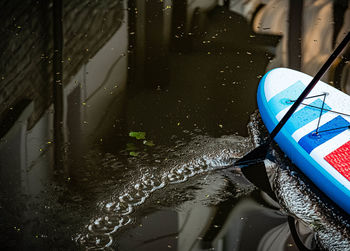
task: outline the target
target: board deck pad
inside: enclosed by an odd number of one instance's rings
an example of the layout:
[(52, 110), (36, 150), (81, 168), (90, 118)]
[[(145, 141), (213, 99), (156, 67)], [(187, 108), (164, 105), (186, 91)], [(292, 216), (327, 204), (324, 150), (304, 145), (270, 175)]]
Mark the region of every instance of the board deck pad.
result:
[[(301, 128), (307, 124), (320, 117), (320, 108), (322, 107), (323, 101), (320, 99), (315, 99), (310, 105), (314, 106), (313, 107), (309, 106), (305, 106), (303, 108), (301, 104), (302, 108), (294, 113), (291, 118), (286, 124), (285, 126), (287, 130), (291, 133)], [(328, 110), (325, 110), (324, 110), (322, 114), (329, 112), (327, 111), (332, 109), (326, 104), (324, 104), (324, 108)]]
[(350, 181), (350, 141), (349, 141), (343, 145), (339, 148), (329, 154), (325, 157), (325, 160), (330, 164), (340, 173), (348, 180)]
[(304, 148), (307, 153), (311, 153), (314, 149), (343, 132), (344, 131), (349, 129), (346, 127), (350, 125), (350, 123), (349, 122), (340, 116), (336, 117), (319, 128), (319, 132), (317, 135), (315, 130), (306, 135), (301, 139), (300, 139), (298, 143)]

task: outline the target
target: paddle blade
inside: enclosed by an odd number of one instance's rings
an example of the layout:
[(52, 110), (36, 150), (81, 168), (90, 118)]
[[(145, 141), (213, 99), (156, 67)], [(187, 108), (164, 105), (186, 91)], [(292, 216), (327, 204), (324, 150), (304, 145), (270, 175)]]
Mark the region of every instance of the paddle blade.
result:
[(272, 190), (266, 170), (265, 165), (263, 161), (261, 161), (256, 163), (248, 165), (242, 168), (241, 167), (242, 172), (246, 178), (258, 188), (269, 195), (273, 200), (277, 201), (276, 197), (273, 191)]
[(253, 165), (263, 161), (265, 159), (270, 147), (270, 142), (267, 142), (263, 144), (254, 149), (248, 153), (240, 159), (235, 162), (234, 165), (235, 167), (239, 167), (241, 168), (249, 165)]

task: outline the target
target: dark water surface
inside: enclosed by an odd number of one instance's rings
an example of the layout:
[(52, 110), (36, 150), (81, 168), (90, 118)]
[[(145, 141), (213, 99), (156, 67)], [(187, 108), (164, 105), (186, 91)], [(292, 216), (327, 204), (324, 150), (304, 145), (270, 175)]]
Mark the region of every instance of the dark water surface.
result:
[[(253, 189), (241, 175), (211, 170), (224, 168), (249, 148), (249, 141), (232, 135), (228, 144), (219, 144), (220, 139), (211, 138), (229, 134), (247, 135), (246, 124), (251, 113), (256, 109), (255, 90), (267, 64), (272, 56), (270, 48), (274, 45), (277, 37), (259, 37), (252, 32), (244, 19), (219, 7), (209, 15), (210, 21), (206, 29), (206, 33), (193, 40), (194, 47), (191, 51), (169, 52), (167, 64), (153, 65), (160, 80), (154, 85), (154, 76), (149, 76), (147, 72), (140, 83), (130, 83), (125, 100), (125, 117), (117, 122), (125, 124), (124, 135), (131, 131), (139, 131), (146, 132), (146, 139), (155, 143), (155, 147), (147, 147), (139, 141), (120, 135), (120, 130), (109, 130), (102, 138), (103, 142), (95, 148), (101, 158), (103, 169), (116, 169), (114, 176), (118, 181), (109, 192), (104, 191), (105, 200), (98, 203), (101, 210), (97, 210), (97, 216), (90, 219), (87, 228), (77, 240), (84, 245), (90, 247), (118, 247), (122, 250), (198, 250), (223, 247), (239, 250), (256, 249), (265, 232), (284, 222), (285, 218), (276, 211), (264, 210), (263, 201), (257, 192), (254, 197), (250, 195)], [(131, 144), (139, 155), (135, 158), (129, 157), (123, 162), (119, 149)], [(266, 223), (256, 229), (253, 224), (261, 216), (265, 218)], [(160, 57), (163, 55), (155, 53), (149, 57)], [(145, 86), (139, 89), (134, 89), (133, 85)], [(239, 209), (240, 204), (248, 209)], [(287, 240), (284, 246), (292, 245)], [(130, 74), (141, 74), (135, 70)], [(126, 155), (132, 150), (124, 150)], [(195, 135), (209, 135), (204, 137)]]
[[(66, 109), (67, 141), (62, 147), (66, 149), (67, 161), (64, 169), (53, 168), (52, 123), (41, 122), (52, 119), (52, 108), (41, 103), (31, 106), (34, 111), (29, 120), (16, 117), (17, 123), (4, 126), (13, 130), (1, 139), (1, 171), (0, 216), (0, 241), (2, 249), (15, 250), (180, 250), (298, 250), (290, 234), (286, 216), (275, 202), (249, 182), (240, 171), (231, 167), (234, 161), (253, 147), (247, 128), (250, 116), (257, 108), (255, 99), (258, 83), (275, 54), (281, 36), (255, 33), (247, 19), (223, 7), (213, 5), (200, 10), (194, 10), (188, 30), (183, 30), (183, 12), (175, 12), (167, 20), (167, 4), (155, 2), (144, 5), (130, 0), (129, 5), (122, 1), (98, 3), (87, 2), (83, 7), (73, 1), (64, 5), (66, 24), (82, 22), (79, 27), (66, 28), (64, 43), (66, 50), (63, 54)], [(15, 141), (13, 132), (24, 132), (32, 141)], [(34, 161), (29, 161), (31, 154), (40, 156)], [(181, 4), (170, 7), (181, 11)], [(92, 28), (102, 26), (93, 35)], [(18, 113), (23, 117), (29, 108)], [(77, 45), (69, 47), (69, 41), (73, 41)], [(10, 3), (5, 8), (15, 9)], [(114, 52), (117, 57), (108, 60)], [(168, 26), (171, 19), (173, 31)], [(24, 165), (22, 155), (27, 156)], [(137, 11), (143, 6), (145, 12)], [(110, 35), (105, 29), (112, 30)]]

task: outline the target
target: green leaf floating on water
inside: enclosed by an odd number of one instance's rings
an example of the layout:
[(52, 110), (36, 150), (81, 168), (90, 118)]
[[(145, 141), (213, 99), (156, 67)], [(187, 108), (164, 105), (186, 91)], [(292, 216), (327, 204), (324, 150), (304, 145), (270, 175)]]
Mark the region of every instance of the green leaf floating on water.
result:
[(155, 145), (152, 140), (144, 140), (143, 143), (144, 145), (151, 146), (151, 147), (154, 146), (155, 146)]
[(133, 132), (129, 132), (129, 136), (132, 137), (133, 137), (139, 140), (140, 139), (145, 139), (146, 133), (144, 132), (137, 132), (131, 131)]
[(136, 157), (140, 154), (137, 152), (132, 151), (128, 154), (130, 154), (130, 156)]

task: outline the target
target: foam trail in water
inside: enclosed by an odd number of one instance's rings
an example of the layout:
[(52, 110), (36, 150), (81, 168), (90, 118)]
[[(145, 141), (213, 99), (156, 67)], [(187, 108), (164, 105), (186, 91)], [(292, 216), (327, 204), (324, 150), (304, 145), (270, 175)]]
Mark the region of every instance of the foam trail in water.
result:
[[(169, 185), (184, 182), (193, 176), (205, 173), (214, 170), (225, 168), (232, 165), (235, 159), (241, 157), (251, 146), (250, 142), (245, 138), (234, 136), (225, 136), (225, 137), (214, 139), (206, 137), (201, 137), (189, 144), (179, 155), (181, 159), (169, 159), (161, 168), (141, 167), (139, 176), (128, 182), (123, 190), (113, 195), (111, 200), (99, 203), (99, 208), (101, 208), (100, 216), (92, 219), (86, 227), (88, 233), (79, 234), (76, 240), (88, 250), (98, 250), (111, 248), (113, 241), (113, 235), (119, 230), (132, 222), (132, 214), (152, 193)], [(114, 159), (109, 156), (108, 159)]]

